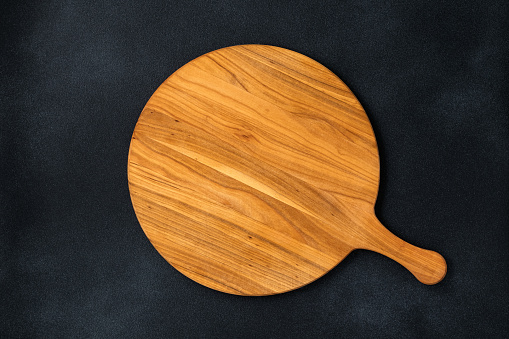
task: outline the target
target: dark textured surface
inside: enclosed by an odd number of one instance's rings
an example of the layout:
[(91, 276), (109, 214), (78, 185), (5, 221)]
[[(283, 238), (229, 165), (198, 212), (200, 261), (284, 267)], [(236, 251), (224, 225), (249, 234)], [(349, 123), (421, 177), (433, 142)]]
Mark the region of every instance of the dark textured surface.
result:
[[(0, 337), (46, 338), (59, 337), (149, 338), (166, 337), (283, 337), (294, 338), (345, 337), (431, 338), (444, 337), (507, 337), (509, 310), (508, 258), (509, 250), (509, 89), (508, 2), (502, 1), (392, 1), (380, 2), (358, 1), (180, 1), (80, 2), (62, 1), (2, 2), (1, 14), (0, 231)], [(240, 297), (223, 294), (198, 285), (177, 272), (157, 254), (141, 230), (130, 203), (126, 174), (127, 155), (131, 134), (142, 107), (160, 83), (176, 69), (197, 56), (224, 46), (258, 42), (288, 48), (312, 57), (338, 74), (359, 98), (372, 122), (379, 144), (381, 159), (381, 188), (376, 208), (379, 218), (397, 235), (416, 245), (438, 251), (447, 259), (449, 271), (444, 281), (434, 286), (422, 285), (397, 263), (368, 251), (356, 251), (322, 279), (297, 291), (270, 297)]]

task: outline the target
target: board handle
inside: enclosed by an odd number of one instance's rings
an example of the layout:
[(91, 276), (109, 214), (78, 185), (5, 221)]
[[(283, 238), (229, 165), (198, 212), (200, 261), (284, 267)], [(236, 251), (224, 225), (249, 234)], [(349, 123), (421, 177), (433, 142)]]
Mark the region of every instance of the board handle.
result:
[(367, 235), (363, 248), (382, 254), (394, 260), (399, 263), (407, 269), (421, 282), (428, 285), (432, 285), (438, 283), (445, 277), (447, 270), (447, 265), (445, 260), (439, 253), (417, 247), (403, 240), (396, 236), (383, 226), (379, 220), (374, 215), (367, 220), (370, 223), (372, 232)]

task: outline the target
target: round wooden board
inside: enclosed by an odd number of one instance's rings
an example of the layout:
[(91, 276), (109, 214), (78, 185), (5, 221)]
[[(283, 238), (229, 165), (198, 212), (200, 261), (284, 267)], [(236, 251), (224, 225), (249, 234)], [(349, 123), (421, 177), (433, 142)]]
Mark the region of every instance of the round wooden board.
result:
[(441, 280), (446, 272), (445, 260), (437, 253), (415, 247), (396, 237), (378, 222), (373, 210), (378, 190), (379, 166), (377, 145), (369, 120), (358, 100), (341, 80), (321, 64), (301, 54), (277, 47), (261, 45), (240, 45), (213, 51), (186, 64), (169, 77), (155, 92), (142, 112), (132, 136), (128, 165), (129, 186), (134, 209), (144, 232), (161, 255), (178, 270), (198, 283), (223, 292), (244, 295), (269, 295), (293, 290), (314, 281), (333, 268), (354, 249), (361, 248), (379, 252), (401, 263), (423, 283), (432, 284)]

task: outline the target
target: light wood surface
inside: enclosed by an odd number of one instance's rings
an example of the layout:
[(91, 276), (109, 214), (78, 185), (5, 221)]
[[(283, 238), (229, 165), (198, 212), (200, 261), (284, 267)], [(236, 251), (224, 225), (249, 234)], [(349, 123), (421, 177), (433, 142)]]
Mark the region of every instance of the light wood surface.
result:
[(128, 175), (132, 203), (143, 230), (158, 252), (181, 273), (201, 284), (220, 291), (242, 295), (269, 295), (293, 290), (314, 281), (333, 268), (354, 249), (368, 249), (390, 257), (405, 267), (423, 284), (436, 284), (446, 274), (446, 262), (438, 253), (413, 246), (398, 238), (381, 225), (373, 212), (379, 181), (379, 164), (377, 144), (368, 118), (355, 96), (339, 78), (319, 63), (301, 54), (277, 47), (261, 45), (241, 45), (213, 51), (186, 64), (169, 77), (150, 98), (135, 127), (129, 152)]

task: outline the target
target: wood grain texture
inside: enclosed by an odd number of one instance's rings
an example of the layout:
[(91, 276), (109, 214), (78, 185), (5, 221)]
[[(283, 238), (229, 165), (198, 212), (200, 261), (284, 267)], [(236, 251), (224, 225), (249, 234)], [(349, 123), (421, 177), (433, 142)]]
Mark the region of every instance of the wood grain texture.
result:
[(374, 212), (379, 180), (379, 165), (377, 145), (370, 123), (361, 105), (345, 84), (324, 66), (301, 54), (277, 47), (260, 45), (241, 45), (213, 51), (190, 62), (175, 72), (160, 86), (147, 103), (134, 130), (129, 153), (128, 170), (129, 187), (135, 212), (145, 233), (159, 253), (178, 270), (198, 283), (223, 292), (242, 295), (267, 295), (289, 291), (310, 283), (329, 271), (355, 249), (367, 249), (381, 253), (399, 262), (425, 284), (435, 284), (445, 276), (446, 263), (438, 253), (412, 246), (390, 233), (377, 219)]

